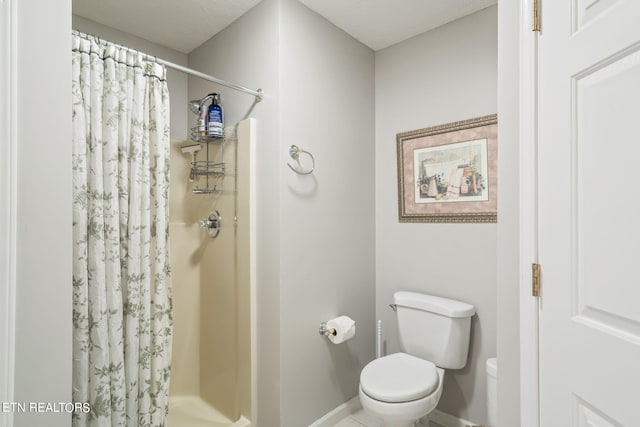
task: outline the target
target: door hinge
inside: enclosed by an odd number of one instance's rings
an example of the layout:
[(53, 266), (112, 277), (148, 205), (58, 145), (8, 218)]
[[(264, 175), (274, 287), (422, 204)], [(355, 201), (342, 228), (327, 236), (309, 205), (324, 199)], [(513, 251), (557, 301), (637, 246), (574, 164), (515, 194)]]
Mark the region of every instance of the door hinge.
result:
[(541, 268), (540, 264), (536, 263), (532, 263), (532, 296), (537, 297), (541, 296), (540, 295), (541, 277)]
[(540, 17), (540, 0), (533, 0), (532, 29), (533, 32), (540, 32), (541, 30)]

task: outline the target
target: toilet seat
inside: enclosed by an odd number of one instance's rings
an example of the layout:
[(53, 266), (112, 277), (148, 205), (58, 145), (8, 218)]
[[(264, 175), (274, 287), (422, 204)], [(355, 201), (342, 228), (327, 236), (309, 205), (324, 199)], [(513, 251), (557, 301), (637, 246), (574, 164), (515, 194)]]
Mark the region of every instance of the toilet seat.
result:
[(363, 392), (373, 399), (383, 402), (395, 403), (413, 401), (427, 396), (435, 391), (439, 383), (439, 378), (436, 365), (431, 362), (403, 353), (396, 353), (391, 355), (379, 358), (369, 363), (361, 372), (360, 383)]

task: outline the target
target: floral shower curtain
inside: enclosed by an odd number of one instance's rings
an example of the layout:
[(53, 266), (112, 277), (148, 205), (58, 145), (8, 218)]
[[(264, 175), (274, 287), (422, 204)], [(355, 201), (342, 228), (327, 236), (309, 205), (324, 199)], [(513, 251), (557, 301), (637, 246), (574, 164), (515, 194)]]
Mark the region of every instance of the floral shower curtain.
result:
[(172, 316), (168, 245), (169, 139), (169, 98), (164, 69), (161, 65), (143, 60), (141, 55), (124, 48), (73, 34), (73, 81), (73, 234), (74, 254), (73, 277), (73, 400), (91, 405), (90, 413), (74, 413), (73, 426), (164, 426), (167, 413), (171, 351)]

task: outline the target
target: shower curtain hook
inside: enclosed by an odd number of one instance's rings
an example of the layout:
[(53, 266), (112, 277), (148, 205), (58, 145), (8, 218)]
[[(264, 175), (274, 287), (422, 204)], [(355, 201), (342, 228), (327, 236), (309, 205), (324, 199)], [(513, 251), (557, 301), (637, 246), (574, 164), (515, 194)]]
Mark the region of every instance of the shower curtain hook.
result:
[(312, 161), (312, 165), (310, 170), (306, 171), (301, 170), (293, 167), (289, 162), (287, 164), (291, 170), (300, 175), (305, 175), (310, 174), (314, 171), (315, 167), (315, 159), (313, 155), (309, 152), (295, 145), (291, 145), (289, 148), (289, 154), (291, 158), (295, 160), (299, 163), (299, 155), (303, 153), (308, 155)]

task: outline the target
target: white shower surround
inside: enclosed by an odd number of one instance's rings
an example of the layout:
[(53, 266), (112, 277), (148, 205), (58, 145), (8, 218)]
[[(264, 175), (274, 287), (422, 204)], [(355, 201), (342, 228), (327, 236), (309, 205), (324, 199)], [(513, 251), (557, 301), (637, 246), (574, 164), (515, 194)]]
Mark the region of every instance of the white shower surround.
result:
[[(172, 373), (172, 386), (169, 422), (184, 427), (239, 427), (255, 419), (257, 379), (256, 368), (256, 328), (255, 324), (256, 266), (255, 242), (256, 230), (255, 175), (256, 119), (248, 119), (225, 129), (224, 160), (214, 156), (221, 147), (214, 141), (209, 149), (211, 156), (226, 163), (227, 174), (222, 193), (217, 195), (195, 195), (189, 192), (177, 192), (171, 206), (192, 203), (191, 209), (172, 219), (172, 270), (174, 274), (174, 363)], [(191, 218), (208, 216), (209, 209), (219, 210), (222, 218), (222, 227), (219, 235), (214, 240), (190, 224)], [(175, 185), (184, 185), (188, 172), (188, 165), (182, 161), (183, 154), (179, 153), (173, 157), (172, 176)]]

